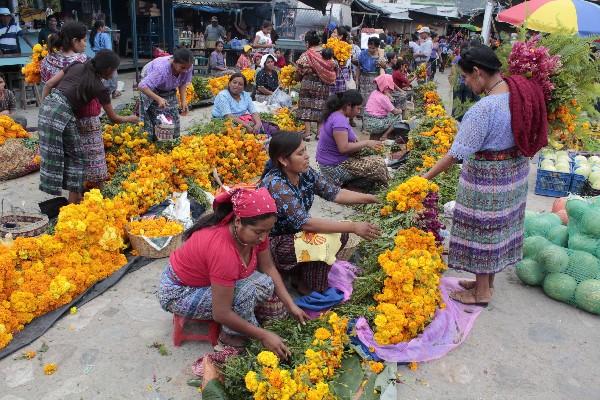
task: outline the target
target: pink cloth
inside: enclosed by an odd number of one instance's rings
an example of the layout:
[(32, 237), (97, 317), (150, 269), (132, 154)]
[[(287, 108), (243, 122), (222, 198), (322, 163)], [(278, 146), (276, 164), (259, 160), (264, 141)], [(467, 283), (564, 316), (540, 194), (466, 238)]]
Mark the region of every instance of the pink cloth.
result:
[(378, 89), (380, 92), (384, 92), (389, 89), (389, 90), (393, 91), (395, 88), (395, 84), (393, 78), (393, 76), (388, 74), (384, 74), (376, 77), (374, 80), (376, 84)]
[[(337, 260), (332, 266), (328, 275), (328, 280), (329, 286), (338, 289), (343, 292), (343, 302), (345, 302), (351, 297), (353, 288), (352, 284), (356, 277), (357, 267), (346, 261)], [(324, 310), (318, 311), (305, 310), (306, 314), (312, 319), (318, 318), (322, 314), (328, 311), (328, 309)]]
[[(277, 207), (267, 188), (259, 188), (255, 190), (250, 190), (243, 188), (235, 188), (227, 192), (224, 192), (216, 196), (213, 203), (213, 209), (217, 204), (228, 203), (233, 203), (233, 211), (231, 216), (235, 215), (242, 218), (253, 217), (277, 212)], [(228, 223), (231, 217), (226, 217), (220, 224)]]
[(358, 337), (365, 346), (373, 347), (378, 357), (390, 362), (423, 362), (437, 359), (442, 357), (463, 343), (466, 339), (476, 319), (484, 308), (476, 306), (465, 305), (452, 300), (447, 296), (450, 292), (463, 289), (458, 285), (459, 278), (446, 277), (441, 280), (442, 297), (447, 307), (443, 310), (437, 310), (433, 320), (418, 337), (408, 342), (403, 342), (395, 345), (379, 346), (373, 338), (373, 333), (366, 319), (362, 317), (358, 319), (355, 329)]
[(365, 108), (366, 113), (373, 116), (385, 117), (395, 108), (391, 101), (389, 97), (383, 93), (377, 90), (372, 92), (367, 101)]

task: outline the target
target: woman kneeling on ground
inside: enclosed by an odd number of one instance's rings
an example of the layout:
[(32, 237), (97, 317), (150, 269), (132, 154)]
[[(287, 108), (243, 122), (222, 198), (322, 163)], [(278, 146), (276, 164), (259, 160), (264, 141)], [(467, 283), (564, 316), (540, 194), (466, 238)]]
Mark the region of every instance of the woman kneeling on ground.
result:
[(348, 120), (359, 115), (363, 98), (358, 90), (348, 90), (330, 97), (327, 102), (319, 135), (320, 139), (317, 148), (316, 158), (322, 174), (330, 179), (339, 186), (349, 185), (363, 190), (370, 191), (378, 186), (387, 184), (389, 176), (383, 157), (376, 155), (359, 155), (364, 149), (381, 150), (382, 146), (381, 141), (371, 140), (365, 140), (359, 141)]
[(100, 50), (95, 57), (84, 64), (75, 62), (46, 81), (43, 92), (43, 100), (39, 113), (40, 154), (41, 158), (40, 173), (40, 190), (50, 194), (60, 196), (63, 188), (69, 191), (69, 202), (74, 203), (80, 202), (84, 187), (84, 162), (87, 157), (82, 146), (82, 140), (77, 125), (76, 113), (96, 97), (109, 118), (116, 123), (137, 122), (138, 118), (134, 116), (123, 117), (116, 114), (111, 104), (111, 97), (109, 91), (104, 85), (102, 80), (110, 78), (121, 62), (117, 54), (110, 50)]
[(274, 265), (269, 248), (269, 233), (276, 221), (276, 205), (266, 189), (251, 190), (235, 189), (217, 196), (213, 204), (214, 212), (201, 218), (184, 236), (185, 243), (173, 253), (165, 270), (162, 274), (158, 296), (162, 308), (172, 313), (195, 319), (211, 319), (224, 325), (219, 339), (222, 344), (235, 347), (242, 347), (248, 337), (260, 340), (266, 348), (284, 359), (291, 354), (279, 336), (260, 327), (254, 309), (262, 303), (279, 299), (294, 318), (303, 323), (308, 317), (299, 307), (295, 305)]
[(379, 237), (379, 228), (371, 223), (361, 222), (340, 222), (324, 218), (311, 217), (310, 213), (315, 194), (326, 200), (341, 204), (361, 204), (376, 203), (377, 199), (374, 195), (360, 193), (342, 189), (310, 167), (308, 153), (301, 133), (287, 132), (278, 132), (272, 138), (269, 145), (270, 167), (263, 176), (260, 185), (268, 189), (277, 206), (277, 221), (271, 233), (271, 251), (278, 270), (289, 271), (293, 270), (298, 276), (293, 281), (297, 286), (300, 293), (305, 294), (313, 291), (322, 292), (328, 288), (328, 273), (338, 251), (345, 245), (349, 233), (354, 233), (369, 240)]
[(215, 98), (212, 114), (213, 118), (227, 118), (245, 127), (248, 132), (259, 133), (263, 132), (263, 126), (262, 122), (249, 93), (244, 91), (247, 82), (245, 77), (240, 73), (234, 73), (230, 78), (227, 88), (221, 91)]
[(366, 104), (363, 120), (363, 129), (370, 133), (371, 139), (387, 139), (396, 127), (401, 127), (396, 125), (402, 121), (402, 109), (394, 107), (391, 99), (393, 90), (395, 89), (394, 81), (391, 75), (383, 74), (374, 79), (378, 89), (371, 93)]

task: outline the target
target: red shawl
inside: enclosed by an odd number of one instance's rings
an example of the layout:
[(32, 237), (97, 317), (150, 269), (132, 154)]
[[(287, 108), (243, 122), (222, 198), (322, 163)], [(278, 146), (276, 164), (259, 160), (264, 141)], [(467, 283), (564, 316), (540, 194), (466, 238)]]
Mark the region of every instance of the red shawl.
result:
[(312, 69), (318, 76), (322, 82), (328, 85), (331, 85), (335, 83), (337, 74), (335, 68), (335, 62), (332, 60), (325, 60), (320, 53), (312, 49), (308, 49), (305, 53), (307, 57), (308, 63)]
[(548, 144), (548, 129), (546, 105), (543, 91), (540, 85), (520, 75), (516, 75), (505, 78), (509, 88), (510, 100), (511, 124), (516, 145), (524, 156), (531, 157), (535, 155), (539, 150)]

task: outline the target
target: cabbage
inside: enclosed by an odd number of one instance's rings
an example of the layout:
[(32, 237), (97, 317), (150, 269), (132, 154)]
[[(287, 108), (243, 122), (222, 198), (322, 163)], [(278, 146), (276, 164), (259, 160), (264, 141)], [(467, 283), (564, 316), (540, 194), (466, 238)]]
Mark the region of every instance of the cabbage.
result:
[(595, 253), (598, 247), (598, 240), (587, 235), (580, 233), (574, 233), (568, 237), (568, 248), (575, 250), (585, 251), (591, 254)]
[(573, 218), (577, 220), (580, 220), (583, 214), (588, 208), (588, 203), (583, 200), (576, 199), (572, 199), (567, 201), (566, 208), (568, 214), (570, 218)]
[(579, 221), (580, 225), (582, 231), (592, 236), (596, 237), (600, 236), (600, 210), (590, 207), (583, 213), (581, 220)]
[(589, 279), (591, 280), (586, 280), (580, 283), (575, 291), (575, 302), (578, 307), (591, 313), (600, 314), (600, 280), (594, 279)]
[(581, 155), (577, 155), (576, 157), (575, 155), (574, 161), (579, 164), (582, 163), (587, 163), (588, 161), (588, 160), (585, 156)]
[(589, 157), (588, 161), (591, 163), (597, 164), (600, 163), (600, 157), (594, 155), (594, 156)]
[(565, 173), (569, 173), (571, 172), (571, 168), (570, 165), (566, 164), (557, 164), (556, 167), (556, 171), (558, 172)]
[(545, 275), (545, 271), (542, 265), (533, 259), (525, 258), (519, 262), (516, 266), (516, 273), (519, 278), (526, 284), (534, 286), (539, 286), (544, 279)]
[(546, 236), (549, 241), (559, 246), (563, 247), (567, 247), (568, 243), (568, 236), (567, 227), (563, 225), (559, 225), (551, 228)]
[(554, 165), (549, 165), (547, 166), (542, 168), (542, 170), (549, 171), (553, 172), (557, 170), (556, 169)]
[(570, 262), (568, 272), (579, 281), (596, 278), (600, 272), (600, 263), (598, 259), (591, 254), (583, 251), (573, 250), (570, 256)]
[(573, 277), (563, 273), (551, 273), (545, 276), (543, 283), (543, 290), (551, 298), (561, 301), (566, 302), (572, 299), (577, 285), (577, 283)]
[(538, 252), (536, 259), (539, 263), (543, 265), (547, 272), (562, 272), (566, 270), (569, 263), (569, 255), (565, 249), (556, 245), (549, 245), (544, 248)]
[(549, 167), (554, 167), (554, 163), (553, 161), (549, 159), (545, 159), (540, 163), (540, 167), (541, 169), (545, 169)]
[(598, 183), (600, 183), (600, 171), (595, 171), (590, 173), (588, 178), (590, 182), (592, 185)]
[(551, 244), (547, 239), (541, 236), (531, 236), (524, 239), (523, 248), (523, 256), (527, 258), (535, 258), (540, 251), (545, 247)]
[(575, 169), (574, 173), (581, 176), (588, 177), (591, 172), (591, 168), (589, 166), (585, 165), (586, 166), (579, 166), (579, 167)]

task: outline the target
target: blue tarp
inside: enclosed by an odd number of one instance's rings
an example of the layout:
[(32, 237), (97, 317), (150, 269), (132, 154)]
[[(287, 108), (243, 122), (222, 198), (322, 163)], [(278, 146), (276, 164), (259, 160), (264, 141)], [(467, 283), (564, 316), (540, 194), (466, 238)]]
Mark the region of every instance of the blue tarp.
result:
[(216, 7), (200, 5), (190, 4), (178, 3), (174, 3), (176, 4), (173, 4), (174, 9), (183, 8), (187, 8), (192, 9), (197, 11), (201, 11), (209, 13), (220, 13), (225, 12), (225, 9)]

